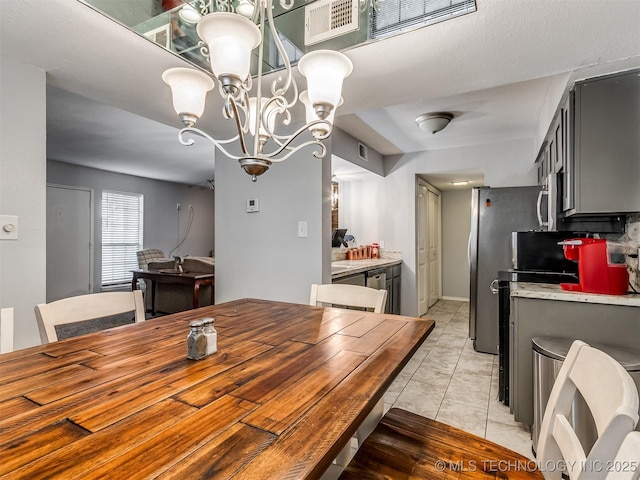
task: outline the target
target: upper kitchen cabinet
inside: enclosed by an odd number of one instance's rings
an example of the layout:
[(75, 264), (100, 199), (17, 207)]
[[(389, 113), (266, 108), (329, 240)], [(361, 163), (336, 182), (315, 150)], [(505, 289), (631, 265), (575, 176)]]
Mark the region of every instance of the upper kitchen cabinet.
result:
[[(563, 168), (563, 207), (566, 215), (620, 214), (640, 211), (640, 122), (640, 69), (577, 82), (559, 111), (560, 131), (564, 133), (563, 144), (557, 149)], [(557, 144), (558, 132), (555, 121), (553, 127), (548, 134)]]

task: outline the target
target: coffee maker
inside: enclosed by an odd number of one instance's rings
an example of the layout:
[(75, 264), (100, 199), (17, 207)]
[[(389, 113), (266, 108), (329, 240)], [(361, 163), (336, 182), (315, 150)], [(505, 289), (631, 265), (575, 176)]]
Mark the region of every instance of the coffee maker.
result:
[(560, 287), (564, 290), (591, 293), (617, 295), (626, 295), (629, 282), (629, 276), (625, 261), (625, 245), (604, 239), (584, 238), (575, 238), (559, 242), (563, 247), (565, 258), (578, 262), (578, 284), (561, 283)]

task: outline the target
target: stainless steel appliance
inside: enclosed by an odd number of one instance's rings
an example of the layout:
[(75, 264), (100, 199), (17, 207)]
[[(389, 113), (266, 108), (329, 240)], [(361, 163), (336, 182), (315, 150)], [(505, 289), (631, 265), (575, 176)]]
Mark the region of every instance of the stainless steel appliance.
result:
[(575, 263), (567, 260), (564, 256), (563, 248), (558, 243), (566, 239), (585, 235), (574, 232), (560, 232), (529, 231), (525, 232), (511, 232), (511, 256), (512, 268), (506, 271), (499, 271), (497, 278), (497, 288), (494, 293), (498, 295), (499, 360), (498, 383), (498, 399), (505, 404), (509, 406), (509, 392), (511, 369), (509, 364), (513, 361), (511, 353), (511, 340), (514, 335), (513, 328), (510, 319), (511, 304), (510, 299), (510, 282), (524, 282), (557, 284), (562, 282), (573, 283), (578, 283), (577, 270)]
[(472, 212), (471, 231), (469, 241), (469, 262), (471, 279), (470, 300), (469, 334), (474, 343), (475, 350), (487, 353), (497, 354), (499, 342), (498, 319), (498, 303), (490, 288), (497, 276), (498, 271), (511, 269), (511, 255), (510, 250), (511, 232), (538, 229), (542, 229), (538, 218), (536, 207), (542, 186), (533, 187), (477, 188), (472, 189)]

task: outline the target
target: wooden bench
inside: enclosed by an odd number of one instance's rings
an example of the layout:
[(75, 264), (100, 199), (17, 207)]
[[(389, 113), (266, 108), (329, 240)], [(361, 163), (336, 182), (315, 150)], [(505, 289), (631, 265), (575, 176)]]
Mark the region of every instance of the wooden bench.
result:
[(537, 468), (535, 461), (497, 444), (443, 423), (393, 407), (382, 419), (376, 428), (362, 445), (353, 459), (340, 476), (340, 480), (410, 479), (423, 480), (443, 478), (470, 479), (543, 479), (543, 475)]

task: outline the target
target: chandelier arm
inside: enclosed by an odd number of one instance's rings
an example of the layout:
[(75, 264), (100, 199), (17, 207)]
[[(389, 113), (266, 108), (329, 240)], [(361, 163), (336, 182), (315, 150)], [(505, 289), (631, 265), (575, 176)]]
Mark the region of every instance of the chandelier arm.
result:
[[(327, 121), (322, 119), (318, 119), (307, 124), (299, 129), (303, 131), (313, 126), (318, 125), (322, 125), (326, 126), (324, 133), (317, 133), (314, 137), (317, 141), (326, 139), (330, 137), (332, 130), (332, 124)], [(287, 135), (280, 135), (272, 134), (272, 138), (275, 143), (286, 148), (291, 149), (287, 145), (292, 142), (285, 141), (290, 137)], [(292, 139), (293, 140), (298, 134), (299, 136), (300, 131), (297, 131)]]
[(273, 163), (278, 163), (288, 159), (292, 155), (302, 149), (308, 146), (313, 145), (319, 146), (320, 150), (312, 152), (313, 156), (317, 158), (322, 158), (327, 154), (327, 150), (324, 144), (319, 141), (315, 140), (311, 140), (299, 145), (294, 148), (287, 148), (288, 152), (287, 154), (279, 158), (272, 158), (268, 159)]
[(246, 147), (243, 127), (240, 121), (238, 108), (235, 99), (230, 94), (227, 98), (228, 103), (231, 107), (233, 111), (233, 117), (235, 121), (241, 148), (244, 155), (250, 155)]
[[(274, 96), (282, 96), (287, 92), (292, 84), (294, 85), (294, 98), (292, 103), (287, 102), (288, 108), (296, 104), (297, 98), (297, 86), (292, 74), (292, 71), (290, 61), (279, 37), (279, 33), (275, 26), (272, 9), (267, 7), (266, 12), (274, 41), (281, 58), (285, 64), (286, 76), (285, 83), (282, 88), (278, 89), (277, 83), (283, 79), (279, 76), (273, 81), (271, 89)], [(293, 6), (293, 0), (288, 5), (285, 0), (279, 0), (282, 7), (288, 10)], [(271, 0), (268, 0), (268, 7), (270, 7), (272, 2)]]
[(192, 138), (187, 139), (183, 136), (188, 133), (198, 135), (205, 138), (211, 142), (227, 156), (236, 160), (242, 158), (229, 152), (223, 145), (229, 143), (236, 141), (239, 137), (237, 135), (231, 138), (223, 140), (217, 140), (200, 129), (193, 127), (185, 127), (178, 132), (178, 139), (181, 144), (187, 146), (193, 145), (196, 141)]
[[(271, 159), (271, 161), (278, 162), (287, 157), (293, 152), (304, 146), (311, 144), (320, 144), (320, 140), (326, 139), (331, 134), (331, 126), (326, 121), (318, 120), (303, 126), (291, 135), (286, 137), (271, 137), (279, 146), (278, 149), (270, 153), (262, 153), (263, 157)], [(329, 125), (328, 133), (319, 136), (315, 139), (304, 143), (296, 147), (288, 147), (295, 139), (308, 130), (310, 126), (321, 123)], [(281, 159), (275, 159), (273, 158), (281, 154), (285, 150), (291, 150), (291, 152)], [(285, 138), (285, 141), (280, 141), (281, 138)]]

